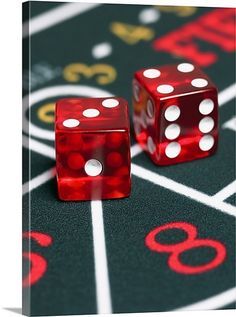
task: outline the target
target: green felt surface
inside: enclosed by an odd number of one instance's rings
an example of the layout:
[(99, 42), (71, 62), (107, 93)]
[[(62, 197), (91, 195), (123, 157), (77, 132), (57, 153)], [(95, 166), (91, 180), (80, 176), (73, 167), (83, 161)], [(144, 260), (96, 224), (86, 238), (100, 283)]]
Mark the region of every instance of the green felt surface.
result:
[[(97, 210), (91, 210), (91, 202), (62, 202), (58, 200), (55, 176), (51, 175), (41, 184), (41, 175), (54, 167), (53, 122), (42, 121), (38, 113), (45, 104), (51, 104), (61, 97), (74, 96), (95, 97), (94, 88), (99, 89), (96, 94), (108, 93), (126, 98), (130, 106), (130, 116), (132, 116), (131, 92), (131, 83), (134, 71), (141, 68), (186, 61), (180, 56), (155, 51), (152, 44), (154, 40), (214, 10), (210, 8), (197, 8), (189, 15), (181, 17), (175, 9), (168, 13), (163, 8), (134, 5), (99, 5), (87, 11), (50, 26), (24, 39), (23, 95), (26, 99), (29, 93), (33, 100), (30, 110), (23, 111), (25, 120), (23, 158), (24, 158), (23, 183), (31, 181), (35, 187), (23, 195), (23, 231), (41, 232), (52, 237), (52, 245), (42, 247), (34, 238), (29, 246), (25, 238), (23, 242), (24, 251), (31, 251), (43, 257), (47, 263), (47, 270), (39, 280), (30, 287), (23, 287), (24, 312), (30, 311), (30, 315), (91, 314), (106, 311), (106, 303), (99, 307), (99, 298), (109, 297), (111, 304), (111, 313), (169, 311), (197, 303), (214, 296), (223, 294), (235, 286), (235, 216), (226, 212), (235, 205), (235, 193), (226, 198), (224, 202), (227, 206), (213, 206), (201, 199), (201, 192), (211, 197), (235, 180), (235, 130), (223, 127), (235, 114), (234, 102), (232, 98), (219, 109), (220, 117), (219, 127), (220, 131), (219, 148), (214, 156), (204, 159), (166, 167), (160, 167), (153, 164), (145, 153), (141, 152), (131, 160), (134, 164), (156, 174), (156, 182), (150, 181), (144, 171), (141, 176), (132, 174), (132, 193), (129, 199), (103, 201), (101, 218), (104, 223), (105, 248), (107, 260), (110, 294), (104, 294), (96, 287), (100, 272), (95, 272), (96, 263), (100, 260), (94, 254), (95, 240), (104, 236), (102, 230), (95, 236), (93, 214)], [(226, 259), (222, 264), (213, 269), (203, 273), (190, 275), (177, 273), (168, 267), (168, 254), (153, 252), (145, 246), (145, 238), (152, 229), (171, 222), (186, 222), (196, 226), (199, 239), (213, 239), (223, 244), (226, 249)], [(220, 92), (231, 86), (235, 81), (234, 70), (235, 66), (234, 53), (224, 51), (218, 46), (204, 41), (196, 40), (202, 51), (214, 51), (219, 58), (204, 70), (217, 86)], [(114, 68), (117, 74), (115, 80), (105, 85), (98, 82), (99, 74), (92, 76), (81, 76), (77, 82), (69, 82), (65, 76), (65, 68), (71, 63), (80, 63), (89, 66), (96, 64), (105, 64)], [(153, 38), (129, 44), (111, 32), (111, 25), (114, 21), (148, 28), (154, 33)], [(211, 262), (216, 255), (212, 247), (190, 249), (181, 255), (181, 261), (190, 266), (195, 266)], [(35, 18), (63, 5), (48, 2), (33, 2), (23, 4), (25, 20)], [(168, 244), (186, 241), (186, 234), (180, 230), (170, 230), (160, 234), (158, 241)], [(140, 13), (146, 8), (152, 8), (160, 13), (159, 21), (145, 25), (140, 22)], [(97, 60), (92, 53), (92, 49), (96, 44), (107, 42), (112, 45), (112, 54)], [(232, 298), (230, 303), (219, 305), (219, 309), (235, 309), (235, 302)], [(24, 277), (29, 273), (29, 262), (24, 258)], [(28, 128), (28, 121), (35, 126)], [(135, 141), (132, 133), (131, 138), (133, 146)], [(182, 185), (186, 186), (184, 191), (180, 190)], [(46, 117), (53, 116), (53, 110)], [(159, 182), (160, 176), (165, 177)], [(71, 87), (76, 90), (71, 93)]]
[[(234, 233), (234, 224), (230, 218), (226, 219), (224, 215), (215, 212), (215, 210), (175, 194), (169, 192), (162, 188), (133, 177), (133, 191), (130, 200), (122, 200), (115, 205), (109, 201), (104, 203), (104, 218), (107, 241), (107, 250), (108, 254), (111, 285), (113, 286), (114, 312), (153, 311), (161, 311), (172, 310), (179, 306), (183, 306), (209, 296), (209, 291), (213, 294), (221, 292), (225, 289), (230, 288), (232, 282), (228, 278), (232, 273), (234, 266), (234, 248), (231, 244), (231, 240)], [(147, 249), (144, 244), (144, 239), (147, 233), (155, 226), (165, 223), (183, 220), (196, 225), (199, 229), (199, 237), (204, 238), (209, 237), (222, 241), (227, 245), (228, 255), (227, 265), (222, 266), (206, 274), (188, 276), (177, 274), (169, 269), (166, 264), (167, 260), (167, 254), (156, 254)], [(182, 255), (184, 263), (194, 265), (201, 264), (208, 261), (212, 258), (212, 254), (208, 248), (204, 250), (199, 248)], [(185, 239), (174, 232), (168, 232), (176, 235), (171, 239), (166, 232), (161, 241), (163, 244), (176, 243)], [(149, 196), (143, 198), (143, 192), (148, 186)], [(148, 296), (144, 296), (144, 290), (148, 290)]]

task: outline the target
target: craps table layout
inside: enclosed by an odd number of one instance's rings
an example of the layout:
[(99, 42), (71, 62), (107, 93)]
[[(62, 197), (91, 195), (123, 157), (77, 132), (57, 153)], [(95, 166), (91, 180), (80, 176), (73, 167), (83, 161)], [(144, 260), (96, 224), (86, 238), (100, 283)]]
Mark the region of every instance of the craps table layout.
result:
[[(236, 92), (235, 77), (235, 9), (225, 8), (168, 7), (159, 6), (71, 3), (29, 2), (23, 5), (23, 161), (23, 300), (24, 312), (40, 315), (152, 312), (177, 310), (234, 309), (236, 300), (235, 275), (235, 188), (235, 143), (236, 121), (234, 104)], [(197, 64), (213, 80), (219, 91), (219, 146), (216, 154), (210, 157), (190, 162), (163, 167), (155, 165), (135, 142), (132, 121), (132, 79), (135, 71), (144, 67), (187, 62)], [(130, 198), (99, 201), (65, 202), (58, 200), (55, 173), (54, 128), (54, 115), (55, 103), (58, 99), (68, 97), (104, 97), (121, 96), (128, 100), (131, 122), (132, 192)]]

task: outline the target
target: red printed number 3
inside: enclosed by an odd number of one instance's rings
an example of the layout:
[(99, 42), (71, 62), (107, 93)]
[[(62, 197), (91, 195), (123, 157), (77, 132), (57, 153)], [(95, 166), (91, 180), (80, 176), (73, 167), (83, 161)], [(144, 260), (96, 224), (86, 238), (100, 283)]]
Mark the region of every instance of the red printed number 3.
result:
[[(215, 240), (207, 239), (197, 239), (197, 229), (194, 225), (184, 222), (174, 222), (164, 225), (163, 225), (154, 229), (146, 236), (145, 241), (146, 246), (151, 250), (155, 252), (162, 253), (170, 253), (168, 260), (168, 266), (174, 271), (178, 273), (185, 274), (199, 274), (213, 269), (220, 265), (224, 260), (226, 256), (226, 250), (225, 246), (221, 243)], [(187, 265), (181, 262), (180, 256), (184, 252), (199, 247), (206, 247), (211, 248), (215, 250), (215, 257), (209, 262), (205, 264), (196, 266)], [(157, 235), (161, 232), (173, 229), (178, 229), (182, 230), (187, 234), (187, 238), (182, 242), (174, 244), (163, 244), (157, 241)]]

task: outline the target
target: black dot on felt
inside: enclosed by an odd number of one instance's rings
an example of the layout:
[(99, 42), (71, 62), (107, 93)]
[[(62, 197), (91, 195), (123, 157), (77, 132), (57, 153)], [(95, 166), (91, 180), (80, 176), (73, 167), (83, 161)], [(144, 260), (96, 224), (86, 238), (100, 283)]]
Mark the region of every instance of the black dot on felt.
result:
[(164, 231), (163, 231), (156, 235), (155, 240), (160, 243), (166, 245), (168, 245), (180, 243), (186, 241), (187, 237), (187, 236), (186, 232), (180, 229), (168, 229)]
[(197, 266), (206, 264), (212, 261), (216, 255), (216, 250), (210, 247), (200, 246), (202, 247), (197, 247), (184, 251), (180, 254), (180, 259), (182, 263), (191, 266)]

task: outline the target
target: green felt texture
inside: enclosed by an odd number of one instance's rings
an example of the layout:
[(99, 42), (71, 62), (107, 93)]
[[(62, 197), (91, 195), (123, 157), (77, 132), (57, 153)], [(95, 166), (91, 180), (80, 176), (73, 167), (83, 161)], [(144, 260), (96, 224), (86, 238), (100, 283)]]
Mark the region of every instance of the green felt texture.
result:
[[(107, 200), (102, 202), (106, 252), (107, 258), (111, 304), (113, 313), (170, 311), (199, 302), (220, 294), (233, 287), (235, 283), (235, 217), (226, 213), (221, 206), (210, 206), (198, 197), (188, 197), (187, 188), (212, 196), (235, 180), (235, 131), (224, 126), (235, 114), (233, 98), (219, 109), (219, 147), (217, 153), (211, 157), (186, 163), (164, 167), (154, 165), (145, 153), (140, 153), (131, 160), (134, 164), (165, 178), (176, 182), (172, 189), (167, 189), (164, 182), (153, 184), (143, 172), (142, 178), (132, 174), (132, 192), (130, 198), (118, 200)], [(131, 143), (135, 144), (133, 133), (131, 100), (132, 96), (131, 84), (134, 72), (141, 68), (172, 63), (180, 63), (186, 60), (173, 54), (155, 51), (152, 44), (154, 40), (214, 10), (213, 8), (198, 8), (190, 15), (181, 17), (176, 11), (166, 12), (160, 8), (160, 17), (158, 21), (145, 25), (140, 22), (139, 16), (143, 9), (155, 7), (137, 5), (101, 5), (52, 26), (23, 39), (23, 72), (23, 96), (28, 96), (28, 87), (27, 77), (31, 71), (30, 93), (34, 98), (39, 91), (41, 96), (24, 115), (36, 127), (42, 129), (40, 134), (32, 130), (33, 148), (30, 152), (26, 143), (23, 149), (23, 183), (28, 181), (55, 167), (55, 162), (44, 148), (45, 145), (51, 154), (54, 150), (54, 143), (51, 137), (54, 129), (53, 122), (42, 121), (39, 116), (39, 111), (43, 105), (53, 103), (59, 98), (72, 96), (66, 88), (72, 85), (78, 92), (77, 96), (86, 97), (84, 87), (96, 88), (114, 95), (122, 96), (129, 101), (131, 124)], [(41, 232), (52, 237), (52, 243), (44, 248), (34, 239), (29, 246), (27, 239), (23, 239), (23, 250), (35, 252), (47, 261), (47, 270), (39, 280), (30, 287), (23, 287), (23, 312), (32, 315), (50, 315), (95, 314), (99, 312), (95, 268), (93, 228), (91, 206), (90, 202), (63, 202), (58, 200), (55, 176), (51, 176), (42, 184), (23, 196), (23, 231)], [(152, 229), (173, 222), (184, 222), (195, 225), (199, 239), (211, 239), (219, 242), (226, 247), (226, 258), (222, 264), (213, 269), (203, 273), (190, 275), (177, 273), (168, 267), (168, 254), (153, 252), (145, 244), (145, 237)], [(234, 53), (224, 51), (216, 45), (200, 40), (196, 40), (201, 50), (215, 52), (218, 58), (213, 64), (203, 69), (216, 85), (220, 92), (232, 85), (235, 81), (234, 71), (235, 65)], [(115, 80), (102, 86), (97, 80), (98, 76), (81, 76), (79, 82), (68, 82), (64, 75), (65, 67), (73, 63), (81, 63), (90, 66), (96, 64), (108, 64), (116, 70), (117, 76)], [(131, 45), (119, 38), (110, 31), (111, 22), (120, 22), (138, 26), (145, 26), (153, 31), (154, 37), (149, 40), (143, 40)], [(213, 248), (202, 247), (189, 250), (181, 254), (181, 261), (191, 267), (211, 262), (215, 255)], [(24, 21), (31, 19), (63, 5), (58, 3), (42, 2), (24, 3)], [(186, 234), (179, 230), (171, 230), (161, 234), (158, 238), (163, 243), (170, 244), (186, 241)], [(112, 44), (112, 54), (98, 60), (92, 56), (92, 48), (103, 41)], [(63, 86), (65, 93), (61, 94), (62, 87), (57, 89), (57, 93), (46, 93), (43, 89), (58, 86)], [(235, 206), (235, 193), (225, 200), (229, 207)], [(24, 259), (23, 276), (27, 275), (30, 268), (29, 261)], [(217, 308), (224, 309), (235, 309), (235, 302), (231, 303)], [(179, 189), (181, 185), (186, 185), (186, 192), (180, 194)], [(51, 132), (50, 137), (46, 138), (42, 136), (42, 131)], [(26, 126), (23, 134), (27, 141), (29, 131)]]

